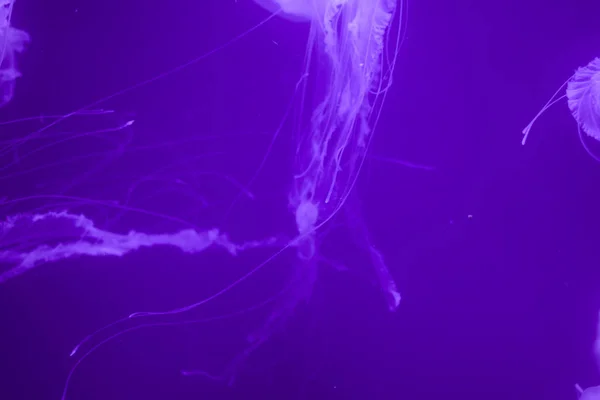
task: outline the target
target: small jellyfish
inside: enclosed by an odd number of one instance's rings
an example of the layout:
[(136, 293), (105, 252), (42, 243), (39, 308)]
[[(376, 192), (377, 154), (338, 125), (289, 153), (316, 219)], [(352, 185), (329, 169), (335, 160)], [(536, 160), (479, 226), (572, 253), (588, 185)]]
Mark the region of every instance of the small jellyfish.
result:
[[(574, 74), (565, 82), (549, 100), (523, 131), (524, 136), (521, 144), (525, 144), (531, 129), (536, 120), (549, 108), (562, 99), (566, 97), (568, 106), (574, 118), (577, 121), (580, 140), (585, 150), (591, 157), (600, 162), (600, 158), (592, 152), (586, 142), (583, 133), (599, 142), (600, 140), (600, 58), (596, 58), (585, 66), (578, 68)], [(566, 93), (560, 96), (559, 94), (566, 85)]]

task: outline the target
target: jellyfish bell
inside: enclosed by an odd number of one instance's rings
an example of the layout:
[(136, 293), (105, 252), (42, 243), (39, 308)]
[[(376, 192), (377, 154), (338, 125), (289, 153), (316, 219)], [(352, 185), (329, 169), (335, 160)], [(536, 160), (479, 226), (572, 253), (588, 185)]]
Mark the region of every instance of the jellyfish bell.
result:
[(567, 85), (566, 95), (568, 102), (568, 106), (581, 131), (597, 141), (600, 141), (600, 58), (596, 58), (587, 65), (578, 69), (570, 80)]
[(297, 22), (310, 22), (316, 18), (314, 16), (321, 15), (326, 3), (331, 0), (255, 0), (256, 3), (263, 8), (272, 13), (280, 13), (281, 16), (289, 20)]
[[(600, 58), (596, 58), (586, 65), (577, 69), (573, 75), (560, 87), (533, 119), (523, 130), (523, 135), (522, 144), (525, 144), (534, 123), (546, 110), (564, 98), (566, 98), (569, 109), (578, 126), (579, 139), (586, 152), (597, 161), (600, 162), (600, 157), (594, 153), (588, 144), (590, 138), (600, 142)], [(566, 90), (564, 94), (560, 95), (559, 94), (566, 85)]]

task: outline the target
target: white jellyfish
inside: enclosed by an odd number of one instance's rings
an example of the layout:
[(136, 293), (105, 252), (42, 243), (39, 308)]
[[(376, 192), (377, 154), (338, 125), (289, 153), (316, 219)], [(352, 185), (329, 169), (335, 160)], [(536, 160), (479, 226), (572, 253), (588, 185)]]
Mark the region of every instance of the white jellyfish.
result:
[[(596, 58), (587, 65), (579, 68), (576, 71), (556, 92), (527, 126), (523, 131), (524, 136), (521, 144), (525, 144), (534, 123), (546, 110), (559, 101), (566, 97), (569, 109), (577, 123), (580, 140), (586, 152), (596, 160), (600, 162), (600, 158), (593, 153), (587, 144), (583, 133), (596, 141), (600, 141), (600, 58)], [(565, 94), (559, 95), (563, 87), (567, 86)]]
[[(397, 0), (377, 0), (373, 1), (357, 0), (255, 0), (269, 11), (277, 10), (285, 16), (310, 23), (310, 32), (305, 61), (305, 74), (310, 76), (312, 70), (317, 76), (314, 82), (324, 90), (317, 106), (308, 116), (301, 113), (307, 108), (301, 102), (298, 123), (295, 127), (295, 136), (297, 140), (294, 187), (290, 195), (290, 207), (295, 213), (299, 234), (298, 243), (308, 242), (307, 248), (314, 248), (314, 237), (318, 228), (331, 219), (344, 205), (354, 186), (370, 144), (392, 76), (396, 60), (400, 29), (396, 38), (394, 52), (391, 57), (384, 50), (389, 38), (390, 28), (398, 7)], [(386, 276), (384, 290), (388, 299), (392, 299), (389, 308), (396, 309), (400, 298), (394, 282), (390, 278), (384, 263), (375, 270)]]
[[(114, 329), (131, 320), (143, 322), (144, 318), (186, 313), (226, 293), (289, 249), (295, 251), (297, 260), (286, 286), (276, 298), (268, 300), (273, 309), (263, 326), (248, 337), (249, 345), (234, 365), (263, 343), (286, 322), (298, 305), (309, 300), (317, 277), (317, 268), (326, 259), (318, 252), (322, 229), (343, 208), (354, 188), (373, 137), (392, 78), (402, 32), (401, 19), (402, 10), (396, 0), (254, 0), (272, 14), (262, 22), (219, 48), (225, 48), (277, 15), (310, 25), (304, 68), (293, 101), (295, 152), (291, 190), (288, 196), (289, 222), (295, 226), (293, 238), (279, 232), (270, 236), (243, 241), (234, 240), (220, 227), (200, 227), (182, 218), (143, 209), (130, 203), (131, 194), (144, 182), (160, 180), (163, 176), (156, 170), (131, 186), (124, 202), (109, 202), (68, 196), (64, 192), (5, 200), (1, 207), (23, 209), (28, 202), (42, 202), (43, 206), (38, 206), (9, 215), (0, 224), (0, 266), (9, 266), (0, 271), (0, 283), (10, 280), (38, 266), (74, 257), (121, 257), (138, 249), (159, 246), (175, 247), (188, 254), (202, 253), (212, 248), (221, 249), (233, 257), (256, 248), (271, 249), (271, 255), (219, 291), (195, 303), (166, 311), (134, 313), (110, 326)], [(146, 85), (179, 71), (216, 52), (214, 50), (183, 65), (61, 117), (22, 139), (12, 140), (0, 151), (0, 157), (19, 152), (19, 162), (9, 162), (7, 168), (17, 166), (24, 158), (55, 145), (82, 137), (98, 138), (97, 132), (54, 138), (51, 144), (45, 143), (51, 130), (66, 120), (83, 115), (106, 100)], [(381, 253), (373, 246), (359, 215), (352, 215), (359, 222), (353, 227), (362, 241), (389, 309), (396, 310), (400, 302), (400, 294)], [(95, 206), (111, 209), (117, 213), (109, 220), (116, 221), (125, 213), (140, 214), (173, 222), (180, 228), (157, 233), (136, 229), (125, 231), (112, 228), (115, 224), (99, 221), (86, 211)], [(74, 368), (101, 345), (130, 329), (123, 329), (110, 337), (103, 328), (84, 339), (70, 355), (79, 358)], [(132, 119), (111, 130), (120, 133), (131, 129)], [(117, 146), (123, 154), (140, 149), (124, 148), (130, 143), (123, 139)], [(240, 194), (250, 197), (249, 186), (235, 182)], [(184, 375), (215, 376), (206, 372), (185, 371)], [(393, 21), (398, 21), (396, 36), (391, 35)], [(26, 145), (34, 148), (24, 152), (13, 151)], [(65, 399), (72, 370), (63, 395)]]
[(26, 45), (30, 39), (28, 34), (24, 31), (13, 27), (11, 23), (14, 6), (16, 0), (0, 0), (0, 107), (9, 103), (13, 98), (15, 89), (16, 79), (21, 76), (16, 64), (16, 55), (24, 51)]
[(596, 140), (600, 141), (600, 58), (596, 58), (590, 62), (587, 66), (579, 68), (567, 85), (566, 95), (568, 100), (568, 106), (577, 122), (585, 133)]

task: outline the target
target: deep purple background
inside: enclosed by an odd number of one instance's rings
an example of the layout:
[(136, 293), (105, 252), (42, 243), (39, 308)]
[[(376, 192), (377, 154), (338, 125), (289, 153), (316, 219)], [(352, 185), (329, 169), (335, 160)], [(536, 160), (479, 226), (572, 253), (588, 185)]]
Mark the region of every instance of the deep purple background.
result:
[[(600, 300), (598, 288), (599, 232), (598, 182), (600, 167), (584, 153), (564, 102), (539, 120), (526, 147), (520, 146), (520, 132), (556, 88), (579, 66), (599, 55), (600, 31), (593, 2), (567, 0), (498, 2), (409, 0), (408, 33), (396, 70), (396, 77), (374, 145), (373, 154), (434, 165), (437, 172), (427, 173), (371, 160), (359, 188), (365, 219), (400, 286), (404, 300), (397, 314), (387, 314), (382, 298), (365, 277), (368, 270), (343, 275), (324, 268), (312, 305), (289, 323), (288, 329), (252, 357), (235, 388), (178, 375), (179, 368), (219, 367), (240, 349), (244, 333), (261, 320), (261, 315), (189, 328), (154, 329), (126, 336), (91, 356), (75, 375), (70, 399), (240, 399), (244, 398), (421, 399), (574, 399), (573, 383), (598, 384), (598, 378), (590, 352)], [(65, 112), (168, 69), (213, 48), (255, 24), (266, 15), (250, 1), (65, 1), (19, 0), (15, 9), (15, 24), (31, 32), (33, 43), (21, 62), (23, 73), (13, 105), (0, 111), (0, 118)], [(66, 355), (79, 340), (102, 325), (135, 311), (161, 309), (185, 304), (215, 291), (263, 258), (263, 253), (235, 262), (216, 253), (190, 259), (167, 249), (140, 252), (123, 260), (82, 259), (45, 267), (0, 289), (0, 399), (58, 399), (70, 362)], [(234, 132), (263, 133), (250, 142), (230, 140), (213, 145), (230, 153), (215, 166), (244, 181), (250, 177), (280, 119), (300, 71), (307, 27), (277, 19), (237, 43), (179, 74), (103, 105), (136, 116), (136, 134), (156, 143), (171, 135), (221, 135)], [(286, 209), (266, 218), (268, 204), (284, 205), (289, 168), (289, 141), (281, 140), (255, 190), (267, 198), (260, 214), (243, 203), (227, 228), (240, 238), (276, 233)], [(294, 267), (293, 257), (284, 257), (246, 285), (197, 316), (222, 312), (278, 289), (280, 271)], [(90, 196), (107, 195), (108, 187), (88, 188)], [(20, 187), (4, 186), (2, 191), (20, 193)], [(25, 179), (11, 185), (28, 185)]]

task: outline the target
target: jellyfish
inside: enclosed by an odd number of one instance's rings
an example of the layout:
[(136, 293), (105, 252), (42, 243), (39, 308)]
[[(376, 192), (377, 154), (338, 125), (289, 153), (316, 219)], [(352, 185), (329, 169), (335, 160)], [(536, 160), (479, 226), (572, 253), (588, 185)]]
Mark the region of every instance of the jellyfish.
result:
[(16, 58), (18, 54), (23, 52), (30, 39), (29, 34), (22, 30), (12, 27), (11, 22), (15, 0), (0, 0), (0, 108), (10, 102), (14, 96), (16, 81), (21, 75), (17, 67)]
[[(399, 307), (401, 296), (383, 255), (375, 246), (357, 207), (347, 206), (357, 194), (355, 187), (379, 121), (392, 78), (402, 36), (402, 2), (389, 0), (254, 0), (271, 14), (258, 24), (220, 47), (173, 69), (62, 116), (24, 136), (7, 140), (0, 150), (0, 172), (16, 177), (25, 172), (37, 171), (37, 165), (23, 172), (23, 166), (39, 154), (77, 140), (99, 141), (108, 148), (54, 162), (53, 167), (85, 161), (94, 168), (68, 168), (72, 171), (85, 170), (78, 178), (50, 193), (36, 193), (2, 200), (1, 209), (10, 211), (0, 225), (0, 284), (8, 282), (38, 267), (70, 258), (93, 257), (121, 257), (144, 248), (173, 247), (192, 257), (215, 250), (233, 257), (259, 249), (268, 251), (268, 256), (218, 291), (194, 303), (167, 310), (136, 312), (91, 334), (76, 346), (70, 355), (77, 360), (67, 379), (63, 399), (67, 398), (69, 382), (78, 365), (101, 346), (133, 329), (126, 327), (136, 322), (139, 327), (156, 326), (158, 317), (183, 316), (229, 292), (285, 253), (295, 252), (295, 260), (284, 288), (276, 295), (247, 309), (269, 305), (271, 309), (265, 321), (247, 337), (248, 347), (233, 361), (227, 373), (216, 375), (203, 370), (184, 370), (185, 377), (197, 375), (232, 381), (238, 368), (250, 354), (282, 329), (298, 307), (310, 301), (321, 266), (336, 264), (321, 252), (321, 245), (327, 238), (327, 229), (338, 215), (344, 214), (369, 262), (388, 309), (393, 312)], [(209, 201), (197, 194), (193, 180), (211, 173), (202, 171), (197, 164), (199, 156), (192, 154), (197, 147), (180, 144), (178, 158), (161, 166), (151, 157), (151, 170), (137, 178), (120, 201), (99, 200), (73, 194), (73, 188), (93, 178), (121, 158), (156, 150), (152, 147), (133, 144), (134, 119), (115, 117), (119, 111), (98, 108), (106, 101), (174, 74), (235, 42), (277, 16), (308, 25), (308, 37), (303, 69), (284, 120), (292, 120), (293, 158), (289, 160), (293, 170), (287, 195), (287, 218), (292, 231), (246, 239), (233, 238), (219, 223), (196, 223), (176, 212), (187, 207), (179, 205), (168, 210), (150, 209), (138, 201), (145, 186), (161, 187), (150, 196), (182, 196), (200, 208)], [(60, 132), (59, 127), (73, 120), (109, 118), (112, 123), (102, 129)], [(169, 228), (146, 230), (142, 227), (122, 228), (123, 221), (132, 214), (162, 221)], [(253, 201), (252, 182), (243, 183), (223, 173), (217, 177), (234, 188), (240, 197)], [(115, 179), (124, 171), (116, 169), (112, 173)], [(262, 170), (263, 162), (254, 176)]]
[(600, 142), (600, 58), (596, 58), (590, 62), (587, 66), (579, 68), (567, 85), (567, 90), (566, 94), (569, 108), (578, 124), (587, 135)]
[[(578, 126), (579, 137), (581, 143), (588, 154), (597, 161), (600, 162), (600, 157), (594, 154), (587, 143), (584, 133), (590, 138), (600, 142), (600, 58), (596, 58), (585, 66), (578, 68), (574, 74), (565, 82), (549, 100), (523, 131), (523, 135), (522, 144), (525, 144), (534, 123), (546, 110), (564, 98), (566, 98), (569, 109)], [(566, 85), (566, 92), (562, 95), (558, 95), (561, 91)]]
[[(364, 1), (360, 0), (319, 0), (302, 2), (290, 0), (256, 0), (259, 4), (269, 10), (279, 9), (284, 16), (291, 17), (310, 23), (310, 33), (304, 72), (309, 76), (312, 70), (324, 78), (317, 79), (318, 86), (323, 88), (320, 101), (307, 119), (300, 115), (294, 130), (297, 144), (293, 188), (289, 196), (290, 208), (294, 211), (299, 234), (298, 243), (306, 243), (307, 249), (313, 249), (318, 228), (328, 222), (345, 204), (352, 191), (368, 150), (390, 84), (397, 54), (397, 46), (391, 59), (384, 51), (389, 38), (390, 27), (397, 10), (397, 0)], [(375, 270), (387, 278), (382, 278), (384, 290), (391, 301), (388, 305), (392, 310), (398, 306), (400, 297), (395, 285), (383, 263)], [(301, 103), (300, 112), (304, 110)]]

